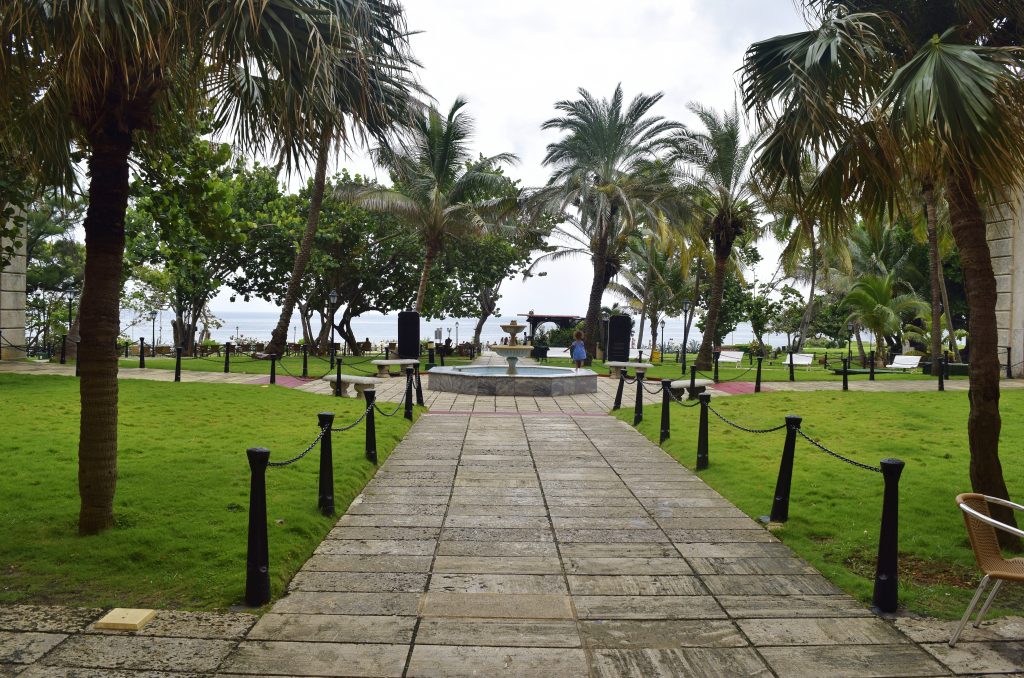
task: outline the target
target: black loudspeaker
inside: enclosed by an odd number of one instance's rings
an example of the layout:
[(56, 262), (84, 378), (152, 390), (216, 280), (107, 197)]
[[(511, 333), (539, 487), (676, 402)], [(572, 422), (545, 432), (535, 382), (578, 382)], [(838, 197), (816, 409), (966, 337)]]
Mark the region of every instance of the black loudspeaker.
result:
[(608, 323), (608, 341), (606, 361), (628, 361), (629, 357), (629, 347), (632, 324), (631, 317), (624, 315), (616, 315), (610, 317)]
[(399, 359), (418, 359), (420, 355), (420, 317), (418, 312), (412, 311), (403, 311), (398, 314), (398, 332), (397, 351)]

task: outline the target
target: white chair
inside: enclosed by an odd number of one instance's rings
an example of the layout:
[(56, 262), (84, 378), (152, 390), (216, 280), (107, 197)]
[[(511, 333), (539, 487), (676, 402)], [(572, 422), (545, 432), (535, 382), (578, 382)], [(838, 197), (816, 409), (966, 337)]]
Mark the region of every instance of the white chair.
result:
[(793, 366), (803, 366), (809, 369), (814, 365), (814, 355), (812, 354), (793, 353), (788, 355), (785, 363), (788, 367), (791, 361)]
[(994, 579), (995, 583), (978, 614), (973, 625), (976, 629), (990, 607), (1003, 581), (1024, 582), (1024, 558), (1003, 558), (998, 542), (997, 529), (1024, 538), (1024, 531), (991, 518), (989, 505), (993, 504), (1024, 512), (1024, 506), (1003, 499), (975, 493), (964, 493), (957, 496), (956, 501), (963, 513), (965, 524), (978, 566), (985, 574), (948, 644), (953, 648), (990, 580)]
[(719, 353), (719, 363), (730, 363), (739, 364), (743, 359), (744, 355), (744, 351), (724, 350)]
[(894, 369), (911, 370), (919, 367), (921, 356), (905, 355), (895, 355), (893, 358), (892, 363), (886, 366), (887, 369)]

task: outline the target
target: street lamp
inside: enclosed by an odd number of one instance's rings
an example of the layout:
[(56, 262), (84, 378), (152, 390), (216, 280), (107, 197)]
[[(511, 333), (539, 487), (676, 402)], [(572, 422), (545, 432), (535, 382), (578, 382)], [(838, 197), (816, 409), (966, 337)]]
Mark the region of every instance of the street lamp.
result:
[(459, 344), (459, 323), (457, 320), (455, 323), (455, 331), (456, 337), (455, 342), (456, 348)]
[(852, 338), (854, 327), (854, 323), (851, 321), (847, 323), (848, 335), (848, 365), (852, 360)]
[(689, 330), (689, 316), (691, 309), (691, 304), (690, 300), (684, 300), (682, 303), (683, 318), (684, 324), (684, 335), (683, 339), (681, 367), (683, 375), (685, 375), (687, 367), (688, 334)]
[(154, 358), (156, 356), (155, 349), (156, 344), (155, 339), (156, 335), (155, 330), (155, 322), (158, 314), (156, 310), (151, 310), (148, 314), (148, 316), (151, 321), (151, 354)]
[(661, 346), (661, 353), (659, 362), (664, 363), (665, 341), (665, 321), (663, 318), (660, 322)]
[(330, 312), (329, 317), (331, 325), (330, 369), (335, 369), (335, 362), (336, 358), (335, 353), (335, 328), (334, 315), (336, 311), (336, 306), (338, 299), (338, 295), (336, 290), (332, 289), (328, 296), (330, 305)]

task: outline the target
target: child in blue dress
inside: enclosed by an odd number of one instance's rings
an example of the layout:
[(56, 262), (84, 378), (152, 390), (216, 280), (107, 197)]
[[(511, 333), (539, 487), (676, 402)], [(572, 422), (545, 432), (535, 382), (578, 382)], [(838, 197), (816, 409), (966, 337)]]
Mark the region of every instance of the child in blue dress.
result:
[(571, 358), (575, 361), (576, 369), (580, 369), (583, 365), (583, 362), (586, 360), (587, 354), (583, 338), (584, 334), (580, 331), (576, 331), (574, 335), (575, 340), (571, 345), (570, 350)]

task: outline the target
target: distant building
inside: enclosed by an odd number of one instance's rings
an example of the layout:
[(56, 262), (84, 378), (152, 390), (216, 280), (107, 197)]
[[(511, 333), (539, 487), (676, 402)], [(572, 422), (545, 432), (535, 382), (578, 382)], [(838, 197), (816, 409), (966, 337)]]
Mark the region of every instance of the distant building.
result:
[(1024, 193), (990, 211), (988, 217), (988, 241), (997, 287), (997, 299), (996, 310), (1000, 359), (1005, 364), (1007, 346), (1010, 352), (1010, 362), (1014, 364), (1013, 373), (1015, 377), (1024, 376), (1024, 324)]
[[(24, 347), (26, 343), (25, 329), (26, 315), (26, 263), (25, 240), (23, 236), (20, 240), (22, 244), (9, 265), (0, 270), (0, 359), (4, 360), (22, 358), (26, 353), (22, 350), (13, 346)], [(0, 249), (10, 244), (5, 240), (0, 240)]]

